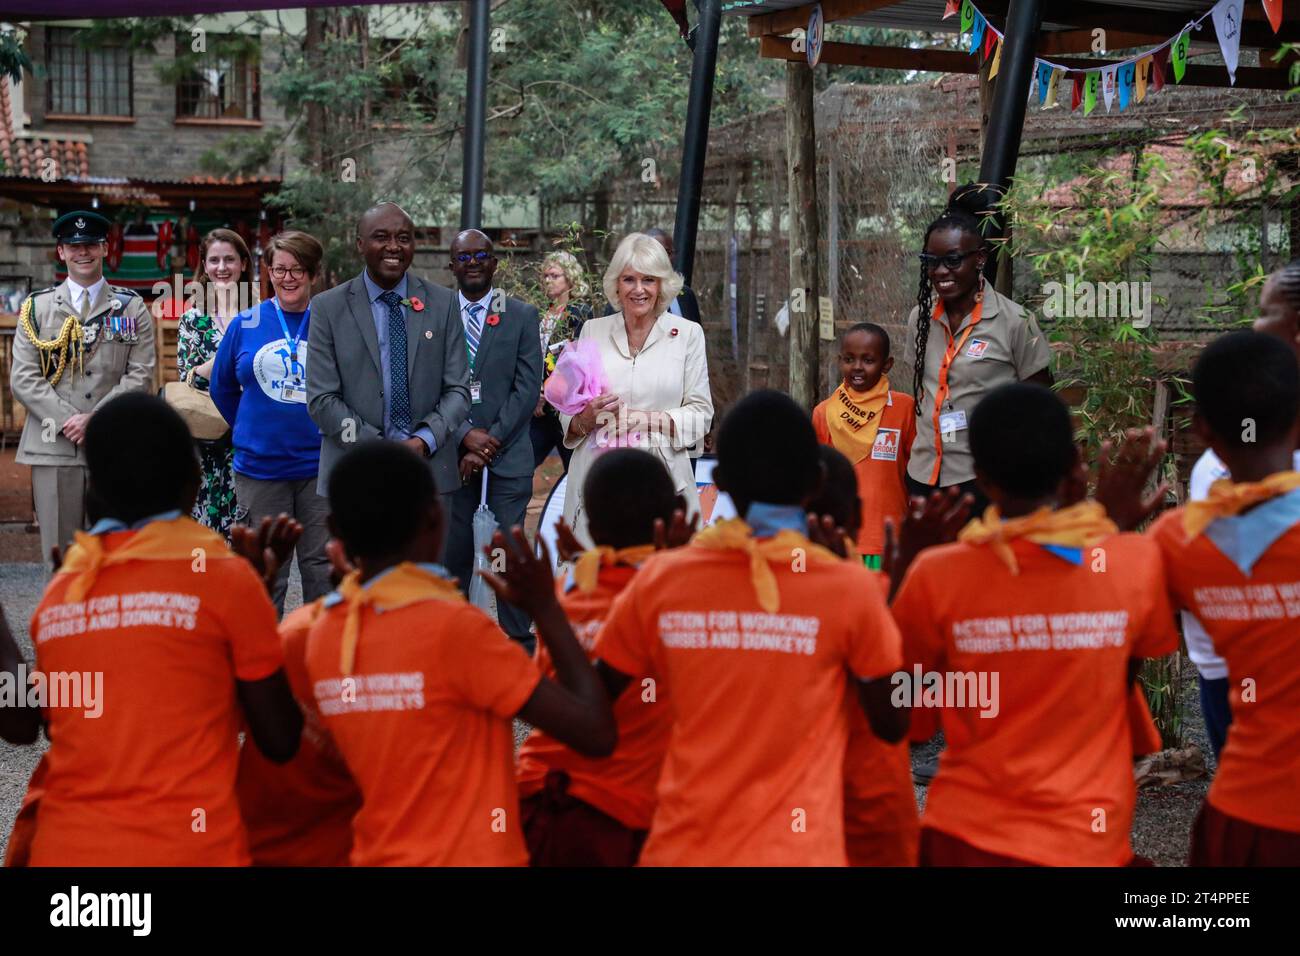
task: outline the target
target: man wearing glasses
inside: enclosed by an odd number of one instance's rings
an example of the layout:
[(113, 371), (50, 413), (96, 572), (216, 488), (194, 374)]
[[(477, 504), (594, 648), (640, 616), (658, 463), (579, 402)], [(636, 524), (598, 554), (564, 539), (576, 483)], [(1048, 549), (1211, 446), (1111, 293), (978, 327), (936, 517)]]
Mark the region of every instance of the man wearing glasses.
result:
[[(457, 310), (463, 328), (469, 368), (470, 409), (468, 417), (455, 429), (453, 441), (459, 448), (459, 473), (464, 485), (454, 496), (446, 554), (446, 566), (468, 590), (474, 562), (472, 519), (486, 489), (487, 503), (503, 530), (523, 523), (532, 491), (534, 464), (529, 428), (541, 385), (542, 367), (538, 313), (535, 307), (506, 295), (492, 285), (497, 262), (490, 239), (477, 229), (460, 232), (452, 242), (450, 268), (458, 283)], [(530, 618), (518, 607), (498, 601), (498, 617), (503, 631), (531, 651)]]
[(336, 461), (357, 442), (380, 437), (401, 442), (429, 461), (445, 509), (450, 509), (450, 494), (461, 486), (458, 468), (460, 457), (454, 435), (469, 411), (470, 400), (466, 346), (455, 295), (409, 271), (415, 248), (414, 226), (409, 216), (395, 203), (383, 202), (366, 211), (357, 225), (356, 246), (366, 265), (360, 275), (315, 297), (308, 346), (308, 408), (322, 433), (319, 492), (326, 495), (329, 475)]

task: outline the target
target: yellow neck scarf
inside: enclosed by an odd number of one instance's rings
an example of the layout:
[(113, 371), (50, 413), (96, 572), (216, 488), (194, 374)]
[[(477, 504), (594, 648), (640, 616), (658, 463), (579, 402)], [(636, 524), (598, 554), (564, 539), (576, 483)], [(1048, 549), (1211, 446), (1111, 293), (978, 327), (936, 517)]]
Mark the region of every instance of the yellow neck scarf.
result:
[(237, 557), (220, 535), (200, 525), (186, 515), (174, 519), (153, 521), (134, 533), (131, 538), (110, 552), (105, 550), (103, 537), (80, 531), (75, 532), (73, 545), (68, 551), (58, 572), (77, 575), (66, 591), (66, 601), (81, 602), (93, 587), (100, 569), (134, 560), (152, 561), (171, 560), (205, 560)]
[(354, 571), (345, 577), (337, 589), (347, 605), (347, 614), (343, 630), (340, 667), (344, 675), (350, 675), (353, 670), (359, 636), (361, 609), (370, 605), (382, 611), (395, 610), (421, 601), (436, 600), (464, 604), (465, 598), (455, 583), (408, 562), (403, 562), (365, 585), (360, 584), (360, 572)]
[(996, 506), (989, 506), (982, 518), (972, 519), (957, 537), (960, 542), (976, 545), (988, 545), (1015, 575), (1020, 571), (1009, 542), (1021, 538), (1040, 544), (1080, 548), (1092, 545), (1119, 531), (1107, 516), (1104, 507), (1095, 501), (1085, 501), (1062, 509), (1041, 508), (1029, 515), (1008, 520), (1002, 519)]
[(720, 550), (735, 550), (747, 553), (750, 560), (751, 577), (760, 606), (767, 613), (776, 613), (781, 605), (776, 578), (768, 562), (795, 562), (802, 555), (814, 563), (838, 563), (842, 560), (828, 549), (813, 543), (803, 535), (791, 530), (782, 530), (772, 538), (761, 540), (755, 538), (750, 528), (742, 519), (734, 518), (718, 522), (699, 531), (691, 540), (691, 545)]
[(600, 568), (619, 564), (637, 566), (656, 551), (653, 544), (634, 546), (617, 550), (606, 546), (599, 546), (584, 552), (573, 563), (573, 574), (574, 582), (580, 592), (587, 593), (593, 592), (597, 584)]
[(870, 455), (888, 396), (889, 384), (888, 377), (882, 375), (875, 386), (864, 394), (850, 390), (843, 382), (835, 391), (827, 411), (827, 424), (833, 446), (855, 464)]
[(1213, 483), (1205, 500), (1191, 502), (1185, 507), (1183, 515), (1183, 528), (1189, 541), (1201, 534), (1209, 524), (1221, 517), (1233, 516), (1251, 506), (1284, 494), (1300, 486), (1300, 471), (1286, 471), (1273, 474), (1258, 482), (1233, 483), (1229, 478), (1221, 479)]

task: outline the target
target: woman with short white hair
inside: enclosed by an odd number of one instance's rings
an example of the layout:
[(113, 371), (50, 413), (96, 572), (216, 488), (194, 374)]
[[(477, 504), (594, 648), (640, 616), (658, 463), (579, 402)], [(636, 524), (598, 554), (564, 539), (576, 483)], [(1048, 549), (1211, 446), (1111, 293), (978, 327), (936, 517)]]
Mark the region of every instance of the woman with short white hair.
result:
[(581, 494), (587, 472), (597, 455), (613, 447), (637, 447), (660, 457), (673, 479), (676, 492), (686, 500), (688, 518), (699, 512), (699, 501), (688, 451), (701, 440), (711, 425), (713, 410), (702, 326), (666, 312), (683, 285), (683, 277), (674, 271), (662, 244), (647, 235), (635, 232), (622, 239), (604, 275), (603, 288), (615, 314), (585, 321), (578, 341), (593, 341), (599, 348), (607, 383), (606, 392), (596, 397), (577, 416), (560, 415), (566, 446), (576, 449), (570, 463), (563, 516), (585, 546), (591, 546)]

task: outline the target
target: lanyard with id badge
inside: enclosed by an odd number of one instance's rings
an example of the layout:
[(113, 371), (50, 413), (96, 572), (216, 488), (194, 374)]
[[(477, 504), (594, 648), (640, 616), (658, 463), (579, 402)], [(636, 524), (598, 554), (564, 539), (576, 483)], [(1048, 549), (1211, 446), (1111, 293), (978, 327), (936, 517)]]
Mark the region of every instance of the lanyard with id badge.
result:
[(942, 301), (935, 304), (931, 321), (936, 322), (943, 331), (947, 341), (947, 347), (940, 367), (933, 419), (935, 438), (935, 464), (928, 483), (933, 486), (939, 485), (943, 453), (943, 435), (952, 436), (968, 427), (967, 416), (964, 409), (955, 409), (950, 399), (949, 370), (982, 317), (983, 299), (976, 302), (970, 321), (959, 340), (955, 340), (946, 322), (937, 322), (943, 311)]
[(298, 358), (299, 347), (303, 331), (308, 327), (310, 312), (309, 304), (300, 323), (297, 337), (291, 336), (285, 316), (277, 297), (272, 297), (272, 302), (290, 351), (287, 374), (282, 387), (281, 396), (283, 401), (306, 404), (307, 398), (305, 383), (305, 368)]

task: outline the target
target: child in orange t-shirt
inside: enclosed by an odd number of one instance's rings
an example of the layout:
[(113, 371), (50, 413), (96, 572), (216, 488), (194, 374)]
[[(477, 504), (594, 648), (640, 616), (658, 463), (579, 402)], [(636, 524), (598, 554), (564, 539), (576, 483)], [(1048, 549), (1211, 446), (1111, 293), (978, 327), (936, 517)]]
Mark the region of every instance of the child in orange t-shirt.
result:
[(746, 518), (718, 523), (697, 533), (688, 546), (652, 556), (615, 601), (597, 639), (598, 667), (613, 697), (663, 688), (670, 696), (673, 725), (657, 793), (657, 807), (638, 865), (845, 865), (843, 773), (848, 726), (844, 705), (851, 675), (873, 730), (886, 741), (898, 741), (906, 732), (907, 711), (890, 706), (888, 679), (900, 663), (900, 641), (873, 574), (808, 540), (804, 504), (814, 492), (820, 475), (816, 438), (805, 412), (785, 394), (762, 390), (743, 397), (730, 411), (718, 432), (716, 482)]
[(247, 830), (252, 863), (256, 866), (348, 866), (352, 845), (352, 820), (361, 804), (361, 795), (340, 754), (320, 722), (305, 665), (307, 635), (322, 610), (322, 598), (288, 613), (280, 623), (279, 632), (289, 684), (305, 718), (300, 750), (290, 762), (278, 766), (265, 758), (257, 748), (246, 746), (241, 749), (236, 791)]
[(1275, 338), (1255, 332), (1233, 332), (1207, 345), (1193, 369), (1192, 389), (1197, 405), (1193, 427), (1230, 470), (1230, 478), (1214, 483), (1207, 498), (1161, 516), (1148, 533), (1163, 554), (1170, 593), (1176, 605), (1195, 614), (1228, 664), (1232, 720), (1217, 772), (1192, 833), (1190, 864), (1212, 866), (1300, 866), (1300, 671), (1300, 472), (1294, 471), (1293, 454), (1300, 439), (1300, 376), (1294, 351)]
[(44, 696), (40, 712), (25, 707), (27, 728), (6, 728), (6, 740), (33, 743), (43, 714), (51, 743), (29, 852), (32, 866), (128, 866), (245, 865), (250, 859), (234, 786), (241, 725), (271, 760), (288, 761), (297, 749), (302, 720), (284, 676), (273, 610), (258, 574), (217, 535), (187, 518), (200, 478), (189, 431), (176, 412), (156, 397), (131, 393), (107, 403), (90, 418), (85, 437), (90, 497), (99, 520), (89, 533), (79, 533), (31, 619), (31, 629)]
[(815, 407), (811, 416), (819, 443), (833, 446), (847, 458), (855, 469), (861, 506), (857, 547), (869, 569), (879, 570), (884, 546), (884, 522), (887, 517), (899, 523), (907, 501), (905, 478), (916, 429), (913, 398), (891, 390), (888, 377), (894, 361), (890, 354), (890, 338), (882, 326), (859, 322), (841, 336), (839, 362), (843, 380), (832, 396)]
[(1151, 542), (1139, 535), (1119, 534), (1098, 503), (1086, 501), (1064, 507), (1082, 475), (1068, 410), (1056, 395), (1041, 386), (1021, 383), (999, 387), (980, 400), (971, 418), (970, 440), (978, 481), (993, 505), (960, 533), (958, 542), (923, 550), (908, 570), (891, 607), (903, 636), (907, 668), (897, 685), (899, 704), (939, 708), (947, 743), (922, 816), (921, 865), (986, 865), (1119, 866), (1134, 862), (1129, 837), (1136, 800), (1130, 708), (1139, 659), (1174, 652), (1178, 641), (1158, 554)]
[[(639, 691), (621, 695), (613, 706), (620, 739), (612, 756), (597, 760), (582, 755), (535, 728), (519, 750), (517, 760), (525, 836), (533, 866), (634, 866), (652, 819), (657, 783), (670, 728), (669, 703), (662, 692), (646, 694)], [(675, 509), (685, 507), (660, 459), (638, 449), (615, 449), (598, 458), (585, 479), (583, 496), (588, 508), (588, 532), (597, 547), (579, 556), (561, 589), (560, 604), (588, 654), (613, 601), (632, 580), (641, 562), (653, 554), (656, 522), (669, 526)], [(540, 645), (535, 659), (544, 674), (555, 675), (549, 654)]]
[(353, 865), (526, 865), (513, 762), (513, 718), (519, 717), (588, 756), (605, 756), (615, 749), (616, 729), (607, 697), (557, 603), (548, 558), (537, 559), (517, 526), (509, 541), (498, 531), (492, 553), (507, 558), (502, 576), (484, 575), (500, 597), (530, 612), (555, 666), (558, 682), (542, 676), (528, 656), (480, 610), (466, 602), (453, 579), (436, 562), (442, 550), (444, 517), (427, 463), (396, 442), (373, 442), (358, 446), (339, 461), (329, 477), (330, 527), (356, 568), (329, 597), (307, 640), (306, 666), (317, 708), (364, 798), (353, 824)]
[[(885, 743), (872, 732), (854, 694), (844, 700), (850, 728), (844, 763), (844, 801), (846, 852), (850, 866), (916, 866), (919, 822), (910, 768), (909, 748), (905, 742)], [(856, 476), (848, 459), (830, 445), (821, 445), (819, 455), (826, 472), (820, 493), (807, 504), (811, 513), (830, 516), (837, 526), (846, 530), (851, 542), (856, 539), (861, 512)], [(883, 594), (889, 584), (877, 574)]]

